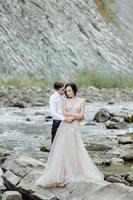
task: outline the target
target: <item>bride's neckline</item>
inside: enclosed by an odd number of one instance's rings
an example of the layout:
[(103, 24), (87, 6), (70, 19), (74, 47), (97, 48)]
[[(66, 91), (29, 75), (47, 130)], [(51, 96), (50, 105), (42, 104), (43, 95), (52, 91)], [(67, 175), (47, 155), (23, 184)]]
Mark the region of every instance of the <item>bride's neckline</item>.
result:
[(77, 100), (79, 98), (76, 97), (74, 98), (67, 98), (68, 100), (73, 102)]

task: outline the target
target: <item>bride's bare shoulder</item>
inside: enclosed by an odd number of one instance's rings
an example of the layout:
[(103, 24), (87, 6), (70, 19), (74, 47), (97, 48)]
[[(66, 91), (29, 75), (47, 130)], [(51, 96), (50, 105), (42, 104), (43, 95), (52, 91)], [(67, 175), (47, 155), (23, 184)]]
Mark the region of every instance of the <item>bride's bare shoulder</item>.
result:
[(84, 103), (85, 101), (85, 99), (83, 98), (79, 98), (78, 96), (78, 99), (80, 103)]

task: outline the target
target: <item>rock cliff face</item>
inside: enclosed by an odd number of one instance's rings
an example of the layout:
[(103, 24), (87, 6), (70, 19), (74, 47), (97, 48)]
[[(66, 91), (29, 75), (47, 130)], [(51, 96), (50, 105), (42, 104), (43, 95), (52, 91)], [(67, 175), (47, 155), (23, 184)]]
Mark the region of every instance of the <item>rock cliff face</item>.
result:
[[(132, 47), (129, 47), (125, 41), (119, 36), (118, 31), (113, 31), (113, 27), (105, 23), (103, 18), (99, 13), (93, 0), (48, 0), (0, 0), (0, 69), (5, 72), (10, 73), (15, 72), (24, 72), (31, 71), (40, 74), (45, 74), (49, 76), (53, 75), (55, 72), (60, 74), (66, 78), (72, 73), (76, 72), (80, 68), (90, 66), (105, 70), (118, 71), (133, 72), (133, 58)], [(127, 0), (126, 2), (130, 2), (129, 5), (133, 4), (131, 0)]]
[(133, 18), (133, 1), (131, 0), (117, 0), (114, 5), (113, 3), (111, 6), (111, 8), (115, 14), (115, 15), (117, 19), (117, 20), (121, 26), (122, 31), (121, 34), (122, 35), (125, 37), (127, 43), (133, 48), (133, 22), (132, 24)]

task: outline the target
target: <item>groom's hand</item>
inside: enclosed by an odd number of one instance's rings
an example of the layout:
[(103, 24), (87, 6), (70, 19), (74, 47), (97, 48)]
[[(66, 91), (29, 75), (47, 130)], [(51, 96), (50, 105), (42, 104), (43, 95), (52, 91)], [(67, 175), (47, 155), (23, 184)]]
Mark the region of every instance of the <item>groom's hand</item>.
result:
[(80, 114), (79, 120), (84, 120), (85, 116), (82, 114), (81, 116)]
[(65, 120), (66, 123), (70, 123), (75, 119), (72, 117), (67, 117)]
[(79, 115), (75, 116), (75, 119), (80, 121), (81, 120), (85, 119), (84, 118), (84, 115)]

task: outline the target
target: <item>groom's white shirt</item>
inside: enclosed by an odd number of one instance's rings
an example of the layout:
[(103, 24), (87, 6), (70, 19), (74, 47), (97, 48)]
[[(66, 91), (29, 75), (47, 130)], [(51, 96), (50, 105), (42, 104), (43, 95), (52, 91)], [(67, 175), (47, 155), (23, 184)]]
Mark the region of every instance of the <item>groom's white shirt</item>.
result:
[(55, 93), (51, 95), (49, 102), (51, 114), (53, 118), (53, 119), (58, 120), (59, 120), (63, 121), (65, 118), (63, 115), (62, 108), (62, 104), (64, 97), (65, 99), (64, 95), (61, 95), (57, 92), (55, 92)]

